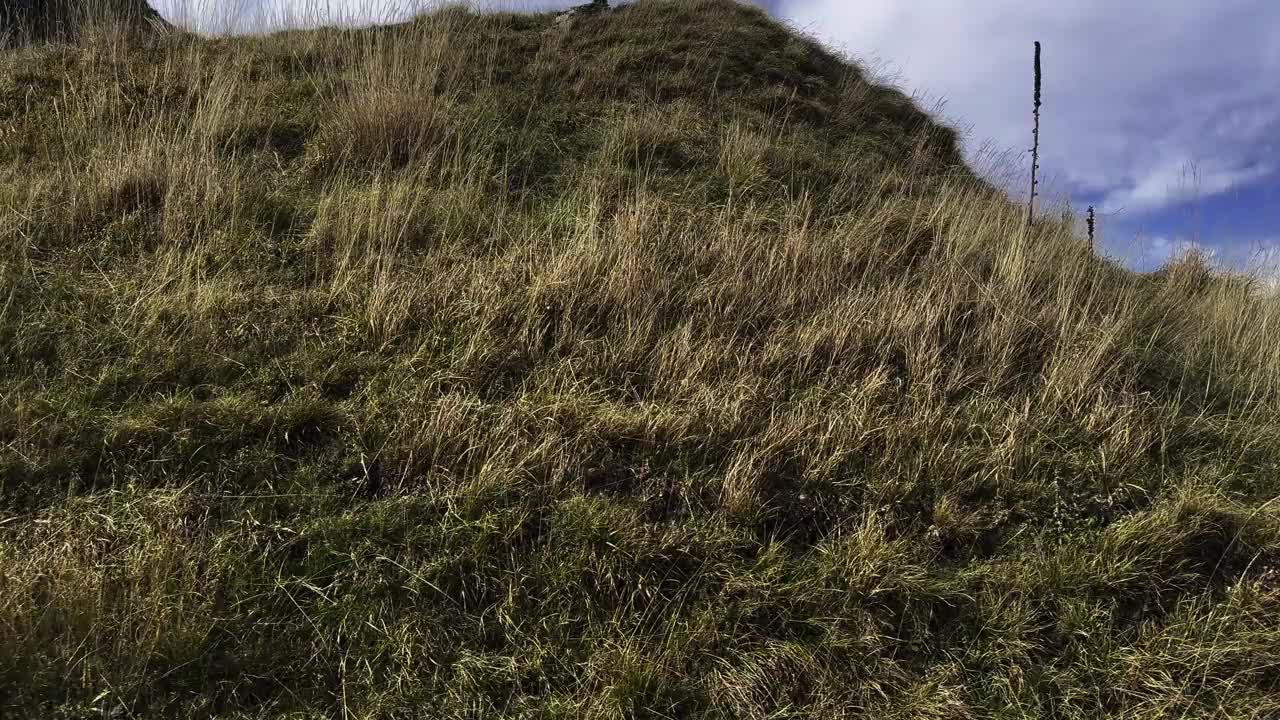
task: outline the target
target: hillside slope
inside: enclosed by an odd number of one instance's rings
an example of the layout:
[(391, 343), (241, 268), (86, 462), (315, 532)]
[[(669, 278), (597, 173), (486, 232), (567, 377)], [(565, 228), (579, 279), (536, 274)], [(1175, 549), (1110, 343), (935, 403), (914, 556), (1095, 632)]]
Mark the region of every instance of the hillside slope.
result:
[(552, 16), (439, 12), (400, 26), (223, 39), (133, 31), (15, 47), (0, 53), (0, 706), (5, 717), (1148, 718), (1280, 717), (1280, 312), (1239, 283), (1185, 263), (1144, 278), (1092, 257), (1063, 222), (1036, 223), (965, 168), (954, 136), (896, 91), (754, 10), (725, 0), (647, 0), (557, 28)]
[(0, 0), (0, 39), (21, 42), (42, 42), (73, 39), (87, 27), (130, 27), (169, 28), (162, 17), (144, 0), (97, 0), (87, 3), (82, 0)]

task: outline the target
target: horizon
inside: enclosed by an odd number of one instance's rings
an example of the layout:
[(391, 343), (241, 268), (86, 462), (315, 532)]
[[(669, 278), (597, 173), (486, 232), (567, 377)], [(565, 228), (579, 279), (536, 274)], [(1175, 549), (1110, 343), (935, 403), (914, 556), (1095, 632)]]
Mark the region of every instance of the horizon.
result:
[[(1044, 43), (1044, 101), (1041, 136), (1042, 207), (1067, 201), (1080, 218), (1088, 205), (1098, 208), (1100, 249), (1137, 270), (1150, 270), (1194, 247), (1227, 267), (1275, 277), (1280, 249), (1280, 96), (1265, 79), (1280, 76), (1280, 7), (1253, 0), (1231, 0), (1208, 11), (1183, 2), (1154, 13), (1150, 1), (1102, 10), (1101, 0), (1065, 5), (1050, 2), (988, 3), (958, 12), (945, 0), (933, 0), (907, 7), (883, 0), (853, 6), (833, 0), (753, 0), (749, 3), (875, 71), (881, 81), (898, 86), (963, 134), (967, 158), (1018, 200), (1025, 203), (1031, 129), (1030, 70), (1033, 41)], [(257, 32), (338, 24), (364, 25), (396, 22), (446, 4), (464, 4), (480, 10), (546, 12), (581, 4), (562, 0), (474, 0), (464, 3), (327, 0), (244, 0), (238, 5), (218, 4), (220, 19), (183, 0), (154, 0), (151, 5), (172, 22), (206, 32)]]

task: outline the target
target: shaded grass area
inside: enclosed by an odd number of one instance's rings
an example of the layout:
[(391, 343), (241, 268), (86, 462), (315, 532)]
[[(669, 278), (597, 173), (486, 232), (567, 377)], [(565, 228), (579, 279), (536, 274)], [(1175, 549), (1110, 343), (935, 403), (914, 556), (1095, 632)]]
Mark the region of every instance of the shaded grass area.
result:
[(841, 59), (735, 2), (649, 0), (557, 30), (549, 16), (439, 12), (400, 26), (219, 40), (121, 31), (4, 50), (0, 89), (0, 696), (14, 716), (441, 717), (1268, 717), (1277, 713), (1280, 555), (1277, 307), (1191, 259), (1144, 278), (1092, 257), (1066, 225), (1034, 225), (962, 165), (954, 133)]

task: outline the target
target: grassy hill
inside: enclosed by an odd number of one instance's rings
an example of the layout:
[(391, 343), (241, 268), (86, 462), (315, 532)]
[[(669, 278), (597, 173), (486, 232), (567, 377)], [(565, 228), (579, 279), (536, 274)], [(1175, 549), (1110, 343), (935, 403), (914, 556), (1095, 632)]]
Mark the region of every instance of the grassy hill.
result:
[(858, 68), (751, 9), (725, 0), (647, 0), (558, 27), (551, 16), (442, 11), (400, 26), (219, 39), (98, 25), (73, 37), (11, 45), (0, 53), (0, 715), (6, 717), (471, 718), (1270, 718), (1280, 716), (1280, 310), (1242, 283), (1185, 262), (1143, 277), (1093, 257), (1064, 221), (1037, 222), (965, 168), (953, 133)]
[(81, 36), (99, 29), (129, 27), (148, 27), (154, 29), (171, 29), (159, 14), (144, 0), (94, 0), (90, 3), (83, 0), (0, 0), (0, 40), (6, 40), (0, 44), (24, 43), (46, 41), (72, 41)]

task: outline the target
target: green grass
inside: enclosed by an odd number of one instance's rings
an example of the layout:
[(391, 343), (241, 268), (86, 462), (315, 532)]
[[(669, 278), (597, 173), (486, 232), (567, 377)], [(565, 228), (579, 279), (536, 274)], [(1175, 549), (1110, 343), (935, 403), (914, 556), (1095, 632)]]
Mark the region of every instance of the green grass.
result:
[(442, 11), (400, 26), (213, 39), (97, 24), (70, 38), (12, 44), (0, 53), (0, 713), (7, 717), (849, 718), (1266, 718), (1280, 716), (1280, 314), (1275, 301), (1191, 258), (1144, 277), (1092, 256), (1068, 226), (1047, 220), (1027, 229), (1024, 212), (965, 168), (953, 133), (856, 67), (747, 7), (721, 0), (648, 0), (556, 30), (551, 16)]

